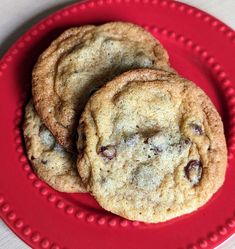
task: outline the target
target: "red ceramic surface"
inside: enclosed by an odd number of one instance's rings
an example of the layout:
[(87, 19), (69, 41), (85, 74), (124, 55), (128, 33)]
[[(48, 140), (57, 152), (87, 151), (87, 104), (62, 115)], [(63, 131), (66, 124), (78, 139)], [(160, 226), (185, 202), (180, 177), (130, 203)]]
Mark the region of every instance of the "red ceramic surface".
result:
[[(46, 18), (32, 28), (15, 43), (1, 60), (0, 67), (0, 107), (1, 111), (0, 134), (0, 215), (5, 222), (17, 235), (34, 248), (64, 248), (89, 249), (100, 248), (117, 249), (126, 248), (130, 249), (153, 248), (169, 249), (190, 248), (212, 248), (219, 244), (235, 232), (235, 93), (235, 34), (231, 29), (208, 14), (186, 5), (172, 1), (156, 0), (98, 0), (70, 6)], [(30, 97), (31, 70), (38, 56), (50, 43), (59, 34), (68, 27), (86, 24), (97, 24), (115, 20), (128, 21), (142, 25), (161, 41), (169, 52), (171, 64), (179, 73), (195, 82), (209, 95), (222, 116), (225, 127), (228, 149), (228, 166), (225, 183), (218, 193), (206, 205), (195, 212), (161, 224), (149, 224), (129, 221), (107, 212), (100, 207), (89, 194), (65, 194), (56, 192), (39, 179), (32, 171), (26, 157), (21, 127), (25, 103)]]

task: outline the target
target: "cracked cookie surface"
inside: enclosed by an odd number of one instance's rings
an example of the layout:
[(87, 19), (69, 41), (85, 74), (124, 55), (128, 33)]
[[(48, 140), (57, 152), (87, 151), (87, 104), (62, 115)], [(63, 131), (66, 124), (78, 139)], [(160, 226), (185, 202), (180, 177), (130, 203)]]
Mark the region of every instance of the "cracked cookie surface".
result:
[(55, 189), (62, 192), (86, 192), (76, 168), (76, 156), (66, 151), (58, 144), (56, 142), (53, 136), (50, 132), (42, 123), (33, 106), (32, 101), (30, 101), (26, 107), (25, 112), (25, 117), (23, 129), (26, 146), (28, 157), (34, 170), (40, 178)]
[(89, 25), (76, 28), (72, 28), (67, 30), (58, 37), (39, 58), (37, 63), (34, 68), (32, 78), (32, 88), (34, 104), (37, 111), (43, 122), (53, 134), (58, 142), (68, 150), (72, 150), (75, 143), (76, 137), (75, 131), (78, 125), (77, 121), (90, 95), (102, 85), (119, 74), (128, 70), (138, 68), (165, 68), (169, 70), (167, 53), (160, 43), (149, 33), (140, 27), (133, 24), (120, 22), (115, 22), (97, 26)]
[(79, 139), (83, 141), (77, 144), (80, 154), (77, 162), (78, 170), (87, 188), (103, 208), (128, 219), (149, 222), (161, 222), (194, 211), (208, 201), (224, 182), (227, 159), (227, 153), (222, 121), (213, 104), (203, 91), (193, 83), (173, 73), (147, 69), (140, 69), (124, 73), (105, 85), (90, 98), (80, 119), (78, 130)]

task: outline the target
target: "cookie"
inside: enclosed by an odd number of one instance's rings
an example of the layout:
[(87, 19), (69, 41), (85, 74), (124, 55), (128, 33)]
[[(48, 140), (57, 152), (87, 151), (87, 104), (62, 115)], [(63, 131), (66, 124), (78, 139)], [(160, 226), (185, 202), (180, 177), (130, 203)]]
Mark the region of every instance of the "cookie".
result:
[(56, 143), (54, 137), (50, 132), (42, 123), (33, 106), (31, 100), (26, 107), (25, 112), (25, 118), (23, 128), (26, 145), (27, 154), (33, 168), (37, 175), (49, 185), (55, 189), (62, 192), (85, 192), (85, 189), (78, 174), (76, 167), (76, 155), (73, 155), (64, 150), (60, 145)]
[(95, 93), (89, 100), (81, 117), (78, 130), (79, 136), (78, 149), (81, 153), (77, 163), (79, 173), (85, 185), (103, 208), (116, 214), (131, 220), (137, 220), (147, 222), (162, 222), (193, 211), (206, 203), (224, 182), (227, 157), (226, 145), (221, 118), (210, 100), (202, 90), (193, 83), (173, 73), (148, 69), (132, 70), (123, 74), (114, 79)]
[(119, 74), (130, 69), (139, 68), (156, 68), (156, 67), (168, 69), (168, 57), (167, 53), (158, 41), (142, 28), (133, 24), (120, 22), (115, 22), (97, 26), (91, 25), (68, 29), (57, 38), (39, 58), (37, 63), (34, 68), (32, 78), (32, 88), (34, 104), (37, 111), (42, 120), (55, 137), (58, 142), (68, 150), (72, 150), (76, 140), (76, 136), (77, 120), (87, 101), (91, 94), (107, 81)]

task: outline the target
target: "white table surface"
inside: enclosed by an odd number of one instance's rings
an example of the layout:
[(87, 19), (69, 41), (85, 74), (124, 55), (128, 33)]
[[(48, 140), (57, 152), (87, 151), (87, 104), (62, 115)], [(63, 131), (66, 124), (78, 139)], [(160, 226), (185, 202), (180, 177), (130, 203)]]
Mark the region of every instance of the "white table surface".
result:
[[(20, 36), (30, 27), (42, 18), (62, 7), (70, 3), (76, 2), (77, 1), (65, 0), (15, 0), (17, 1), (9, 0), (0, 0), (0, 58), (16, 39)], [(235, 0), (180, 0), (180, 2), (184, 2), (206, 11), (220, 19), (234, 29), (235, 29)], [(0, 249), (25, 249), (30, 248), (22, 241), (0, 220)], [(234, 235), (221, 245), (218, 249), (235, 249), (235, 235)]]

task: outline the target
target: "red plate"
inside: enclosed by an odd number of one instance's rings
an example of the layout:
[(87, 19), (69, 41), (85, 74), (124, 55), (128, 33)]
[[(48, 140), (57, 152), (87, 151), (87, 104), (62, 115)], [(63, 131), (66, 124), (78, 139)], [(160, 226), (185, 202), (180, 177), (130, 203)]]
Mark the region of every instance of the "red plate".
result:
[[(46, 18), (32, 28), (17, 41), (1, 60), (0, 69), (0, 97), (1, 117), (0, 130), (1, 134), (0, 145), (1, 160), (0, 169), (0, 213), (2, 218), (11, 229), (28, 244), (35, 248), (74, 248), (78, 249), (109, 248), (115, 249), (126, 248), (131, 249), (156, 247), (165, 249), (172, 248), (211, 248), (219, 244), (235, 232), (235, 160), (234, 156), (235, 144), (235, 47), (235, 34), (231, 29), (211, 16), (192, 7), (172, 1), (154, 0), (99, 0), (70, 6)], [(93, 198), (86, 194), (63, 194), (55, 191), (38, 179), (31, 169), (25, 154), (21, 128), (22, 116), (25, 104), (30, 96), (31, 70), (38, 56), (49, 44), (59, 34), (68, 27), (86, 24), (97, 24), (115, 20), (130, 21), (143, 26), (161, 41), (169, 52), (171, 64), (179, 73), (192, 80), (207, 92), (223, 117), (228, 145), (228, 167), (225, 184), (209, 203), (195, 212), (161, 224), (149, 224), (129, 221), (107, 212), (100, 208)]]

